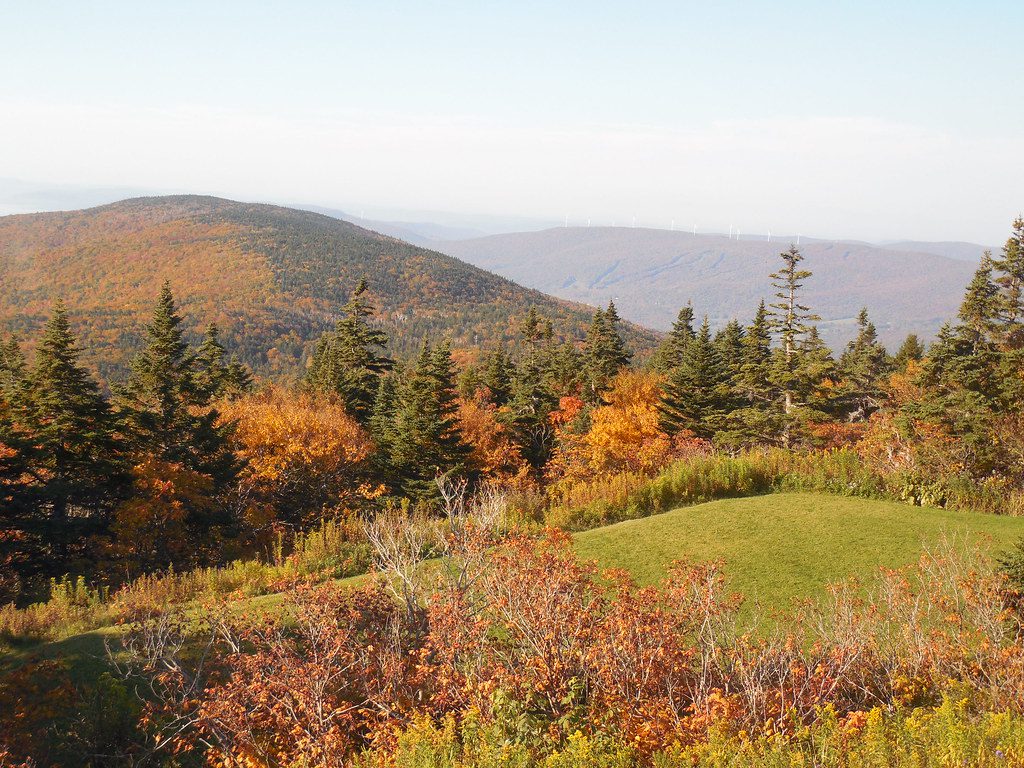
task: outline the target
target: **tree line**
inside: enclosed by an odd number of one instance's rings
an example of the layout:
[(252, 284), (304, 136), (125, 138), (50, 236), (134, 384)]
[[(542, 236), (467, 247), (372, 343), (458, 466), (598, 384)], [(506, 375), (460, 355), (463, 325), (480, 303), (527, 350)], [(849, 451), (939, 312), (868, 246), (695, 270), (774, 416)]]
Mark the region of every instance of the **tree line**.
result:
[(388, 357), (389, 342), (364, 281), (355, 287), (335, 327), (317, 341), (301, 379), (289, 387), (254, 382), (246, 367), (229, 358), (213, 326), (198, 345), (187, 344), (173, 295), (165, 285), (128, 378), (106, 395), (83, 364), (66, 309), (58, 302), (29, 363), (16, 339), (0, 344), (0, 548), (7, 595), (29, 594), (31, 585), (64, 572), (111, 575), (221, 561), (265, 547), (273, 530), (298, 530), (345, 509), (370, 514), (388, 504), (430, 507), (437, 502), (437, 477), (500, 482), (511, 488), (541, 490), (621, 471), (650, 472), (694, 450), (736, 453), (769, 445), (802, 451), (853, 445), (898, 469), (925, 476), (951, 475), (1021, 484), (1024, 453), (1020, 407), (1024, 399), (1024, 222), (1018, 219), (1000, 257), (985, 255), (958, 314), (929, 348), (911, 334), (893, 355), (883, 347), (866, 309), (858, 313), (856, 335), (837, 357), (821, 340), (802, 289), (812, 277), (796, 247), (780, 254), (780, 268), (770, 276), (774, 296), (755, 307), (747, 325), (735, 319), (716, 331), (687, 304), (656, 351), (647, 360), (635, 361), (614, 303), (595, 311), (582, 341), (555, 333), (550, 322), (532, 308), (520, 319), (518, 344), (479, 350), (453, 349), (449, 340), (420, 340), (417, 353), (402, 361)]

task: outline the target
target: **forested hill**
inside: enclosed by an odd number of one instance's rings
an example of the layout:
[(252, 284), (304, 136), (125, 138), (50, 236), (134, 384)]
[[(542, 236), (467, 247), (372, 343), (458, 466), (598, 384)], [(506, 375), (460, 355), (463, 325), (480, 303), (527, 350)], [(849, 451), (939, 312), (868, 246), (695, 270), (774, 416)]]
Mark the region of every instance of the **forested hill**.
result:
[[(590, 309), (552, 298), (445, 255), (365, 230), (347, 222), (315, 213), (268, 205), (245, 204), (212, 197), (176, 196), (133, 199), (80, 211), (0, 217), (0, 329), (31, 337), (41, 327), (57, 297), (64, 298), (89, 360), (105, 379), (117, 379), (140, 340), (141, 331), (163, 281), (168, 279), (182, 306), (190, 330), (198, 334), (209, 321), (219, 324), (226, 347), (261, 374), (287, 374), (297, 370), (309, 345), (337, 320), (336, 314), (361, 276), (367, 279), (374, 304), (398, 354), (407, 353), (425, 337), (449, 336), (456, 346), (481, 345), (515, 335), (516, 326), (531, 305), (553, 321), (557, 332), (580, 337), (591, 316)], [(640, 348), (653, 344), (653, 334), (631, 327), (631, 342)]]
[[(709, 313), (713, 327), (721, 327), (733, 317), (747, 323), (760, 298), (771, 298), (767, 276), (773, 269), (779, 252), (789, 247), (790, 239), (731, 239), (726, 236), (629, 227), (571, 227), (435, 243), (435, 248), (484, 269), (490, 270), (522, 284), (568, 300), (599, 304), (613, 298), (623, 318), (665, 331), (675, 319), (680, 306), (691, 300), (699, 313)], [(908, 244), (883, 247), (857, 242), (809, 241), (805, 238), (800, 248), (813, 275), (806, 283), (806, 301), (821, 317), (819, 332), (832, 349), (841, 350), (854, 334), (858, 310), (867, 307), (883, 342), (895, 347), (910, 331), (929, 339), (956, 313), (964, 290), (979, 262), (982, 247), (965, 244)], [(964, 256), (962, 260), (939, 255), (939, 247)]]

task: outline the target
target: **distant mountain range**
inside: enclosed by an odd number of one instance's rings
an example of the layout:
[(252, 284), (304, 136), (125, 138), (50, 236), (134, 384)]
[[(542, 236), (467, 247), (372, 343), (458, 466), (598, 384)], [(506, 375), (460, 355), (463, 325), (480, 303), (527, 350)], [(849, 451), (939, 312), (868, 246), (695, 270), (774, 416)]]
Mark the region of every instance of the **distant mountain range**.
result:
[[(312, 343), (337, 320), (339, 310), (361, 277), (367, 277), (374, 302), (399, 354), (413, 352), (423, 338), (451, 337), (457, 346), (468, 347), (513, 339), (523, 316), (532, 305), (568, 336), (581, 338), (593, 311), (553, 298), (447, 256), (313, 212), (199, 196), (136, 198), (85, 210), (0, 217), (0, 328), (29, 338), (38, 332), (58, 296), (66, 301), (89, 358), (107, 379), (117, 379), (139, 341), (162, 281), (168, 279), (185, 312), (189, 332), (198, 335), (205, 324), (214, 320), (223, 329), (225, 344), (262, 374), (297, 373)], [(631, 326), (627, 330), (634, 347), (643, 350), (656, 344), (655, 334)]]
[[(433, 247), (474, 265), (557, 297), (598, 306), (613, 298), (624, 318), (654, 329), (667, 330), (682, 306), (691, 301), (698, 316), (706, 314), (717, 327), (734, 317), (747, 322), (762, 297), (770, 302), (772, 291), (768, 275), (780, 266), (779, 252), (789, 247), (789, 240), (743, 239), (665, 230), (619, 227), (571, 227), (433, 243)], [(885, 343), (895, 345), (910, 332), (931, 338), (945, 322), (954, 317), (983, 247), (965, 243), (900, 243), (886, 246), (804, 239), (800, 244), (806, 267), (815, 273), (806, 282), (806, 302), (823, 318), (819, 325), (826, 342), (838, 350), (852, 337), (857, 311), (866, 306)]]

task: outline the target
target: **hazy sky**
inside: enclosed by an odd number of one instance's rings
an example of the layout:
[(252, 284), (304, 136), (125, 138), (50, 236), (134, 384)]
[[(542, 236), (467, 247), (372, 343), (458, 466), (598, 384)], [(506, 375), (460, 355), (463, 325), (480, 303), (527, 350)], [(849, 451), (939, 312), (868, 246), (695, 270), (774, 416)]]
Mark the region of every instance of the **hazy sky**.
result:
[(366, 205), (563, 218), (648, 225), (793, 232), (837, 237), (1005, 240), (1011, 218), (1024, 208), (1024, 1), (900, 2), (492, 2), (139, 2), (0, 0), (0, 175), (37, 181), (186, 190), (238, 197), (347, 206)]

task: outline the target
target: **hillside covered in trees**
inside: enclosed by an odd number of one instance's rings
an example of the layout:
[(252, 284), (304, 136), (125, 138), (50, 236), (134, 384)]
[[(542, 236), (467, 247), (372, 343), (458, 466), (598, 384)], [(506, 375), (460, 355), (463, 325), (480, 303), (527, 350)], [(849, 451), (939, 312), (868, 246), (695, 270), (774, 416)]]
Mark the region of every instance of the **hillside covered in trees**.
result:
[[(87, 359), (107, 381), (122, 378), (127, 361), (140, 345), (146, 315), (165, 279), (182, 299), (186, 333), (196, 339), (208, 323), (217, 323), (226, 347), (257, 372), (274, 376), (298, 372), (311, 343), (336, 322), (339, 310), (359, 280), (366, 277), (380, 312), (375, 321), (390, 332), (392, 354), (413, 355), (423, 337), (449, 337), (457, 348), (513, 339), (517, 325), (531, 305), (561, 331), (581, 339), (591, 311), (543, 295), (444, 255), (377, 234), (327, 216), (282, 207), (239, 203), (211, 197), (181, 196), (134, 199), (86, 210), (0, 217), (0, 328), (29, 339), (41, 329), (55, 300), (64, 299), (87, 352)], [(655, 337), (635, 327), (626, 331), (638, 348), (650, 347)]]
[[(315, 344), (301, 378), (273, 383), (229, 358), (214, 324), (191, 343), (169, 280), (161, 286), (127, 377), (105, 393), (86, 366), (76, 323), (59, 300), (31, 345), (6, 336), (0, 346), (0, 642), (0, 765), (61, 765), (84, 754), (88, 765), (473, 766), (499, 753), (521, 766), (723, 766), (718, 754), (752, 754), (751, 765), (851, 765), (843, 758), (811, 761), (823, 743), (869, 755), (874, 765), (1002, 765), (1001, 758), (971, 763), (959, 755), (1007, 755), (1024, 764), (1024, 541), (1009, 543), (1020, 525), (976, 523), (979, 514), (1024, 515), (1024, 220), (1017, 219), (1001, 252), (984, 256), (951, 319), (930, 346), (908, 333), (894, 354), (881, 343), (867, 308), (839, 356), (822, 341), (808, 288), (817, 278), (795, 245), (777, 255), (761, 302), (717, 332), (687, 304), (653, 354), (638, 360), (614, 303), (593, 312), (581, 341), (561, 333), (533, 306), (514, 327), (514, 345), (491, 341), (478, 356), (456, 355), (445, 337), (421, 339), (416, 354), (397, 360), (368, 283), (359, 280)], [(836, 561), (938, 507), (964, 514), (964, 530), (999, 532), (1001, 551), (952, 535), (926, 544), (917, 563), (887, 570), (883, 546), (873, 550), (880, 572), (856, 572), (823, 595), (764, 615), (729, 592), (726, 574), (742, 560), (675, 563), (660, 586), (638, 587), (644, 568), (604, 572), (573, 554), (570, 535), (708, 500), (801, 490), (922, 506), (902, 520), (896, 503), (884, 504), (887, 526), (868, 523), (862, 505), (848, 505), (847, 541), (832, 554), (805, 535), (788, 544)], [(649, 564), (674, 559), (667, 522), (657, 526), (608, 527), (596, 540), (605, 554), (630, 548)], [(78, 670), (59, 642), (98, 628), (109, 633), (103, 673)], [(777, 513), (793, 513), (797, 502), (779, 497)], [(59, 657), (27, 656), (33, 646)]]

